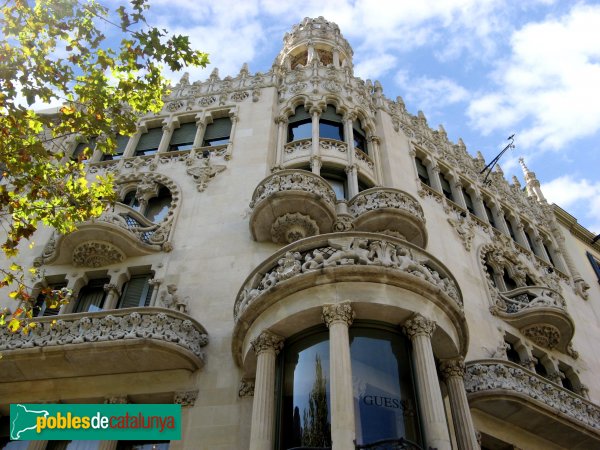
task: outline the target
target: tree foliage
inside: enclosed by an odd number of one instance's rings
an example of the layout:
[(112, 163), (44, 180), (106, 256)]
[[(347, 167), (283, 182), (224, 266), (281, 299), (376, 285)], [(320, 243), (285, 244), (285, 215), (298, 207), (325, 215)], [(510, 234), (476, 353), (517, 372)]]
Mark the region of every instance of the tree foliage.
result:
[[(68, 160), (65, 144), (69, 137), (76, 136), (80, 142), (94, 142), (95, 149), (107, 153), (115, 152), (117, 135), (130, 135), (135, 131), (137, 118), (143, 113), (160, 111), (168, 84), (162, 73), (163, 66), (176, 71), (187, 65), (204, 66), (208, 63), (207, 55), (191, 48), (188, 37), (171, 35), (146, 23), (148, 0), (130, 0), (129, 4), (111, 11), (94, 0), (6, 0), (0, 11), (0, 167), (2, 178), (0, 185), (0, 221), (6, 234), (1, 248), (9, 259), (18, 255), (20, 241), (29, 239), (41, 224), (53, 227), (60, 233), (72, 232), (78, 223), (100, 214), (114, 198), (111, 176), (98, 177), (91, 183), (86, 180), (84, 159), (91, 157), (93, 149), (89, 146), (77, 161)], [(25, 272), (17, 263), (4, 270), (0, 286), (12, 286), (11, 296), (24, 304), (13, 316), (12, 327), (18, 328), (21, 319), (31, 314)], [(51, 113), (37, 111), (32, 107), (58, 101), (63, 105)], [(4, 316), (0, 314), (0, 323), (4, 322)]]

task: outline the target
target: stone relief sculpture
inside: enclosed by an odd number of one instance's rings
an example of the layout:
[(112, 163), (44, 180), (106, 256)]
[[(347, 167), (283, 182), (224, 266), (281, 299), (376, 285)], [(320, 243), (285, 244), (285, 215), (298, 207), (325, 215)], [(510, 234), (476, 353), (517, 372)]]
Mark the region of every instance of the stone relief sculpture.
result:
[(177, 292), (177, 286), (174, 284), (168, 284), (166, 291), (161, 292), (161, 301), (163, 305), (167, 308), (175, 310), (184, 313), (188, 313), (189, 297), (184, 297), (180, 296)]

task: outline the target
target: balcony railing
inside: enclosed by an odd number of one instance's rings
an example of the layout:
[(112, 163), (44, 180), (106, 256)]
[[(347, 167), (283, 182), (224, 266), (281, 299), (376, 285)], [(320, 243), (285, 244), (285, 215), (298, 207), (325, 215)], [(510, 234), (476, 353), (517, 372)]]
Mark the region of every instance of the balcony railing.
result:
[(539, 307), (548, 307), (557, 308), (562, 310), (566, 310), (566, 303), (561, 294), (551, 288), (536, 286), (525, 286), (509, 291), (498, 293), (505, 304), (505, 312), (511, 314), (528, 309)]

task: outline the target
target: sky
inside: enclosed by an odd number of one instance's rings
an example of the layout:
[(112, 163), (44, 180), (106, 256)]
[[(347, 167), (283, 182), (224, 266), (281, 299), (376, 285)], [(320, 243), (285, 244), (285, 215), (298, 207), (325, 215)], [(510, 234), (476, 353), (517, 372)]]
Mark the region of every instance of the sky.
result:
[[(515, 134), (515, 147), (502, 157), (500, 164), (509, 181), (516, 174), (524, 185), (518, 158), (523, 157), (529, 169), (536, 173), (548, 202), (556, 203), (578, 219), (579, 223), (595, 233), (600, 233), (600, 1), (509, 0), (309, 0), (226, 0), (192, 2), (188, 0), (150, 0), (149, 23), (189, 37), (195, 47), (210, 54), (211, 64), (205, 69), (189, 69), (191, 81), (206, 79), (216, 66), (221, 77), (237, 74), (246, 61), (252, 73), (268, 71), (282, 46), (283, 35), (304, 18), (322, 16), (338, 25), (353, 49), (355, 75), (365, 79), (380, 80), (387, 98), (403, 97), (409, 113), (423, 111), (433, 129), (442, 124), (452, 142), (462, 138), (471, 154), (481, 151), (488, 162), (506, 145), (508, 136)], [(176, 82), (181, 74), (172, 74)]]

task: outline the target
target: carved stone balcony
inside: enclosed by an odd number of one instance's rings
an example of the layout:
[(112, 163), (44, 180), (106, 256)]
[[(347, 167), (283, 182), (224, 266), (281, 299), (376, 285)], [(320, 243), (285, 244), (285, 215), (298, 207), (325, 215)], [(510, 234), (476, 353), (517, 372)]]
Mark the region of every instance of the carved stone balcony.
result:
[(208, 336), (203, 326), (187, 315), (176, 311), (160, 308), (148, 307), (62, 315), (33, 319), (37, 326), (27, 334), (9, 332), (6, 327), (0, 327), (0, 351), (4, 357), (0, 360), (0, 382), (22, 381), (157, 371), (170, 370), (180, 370), (195, 371), (204, 365), (203, 347), (208, 343)]
[(351, 199), (348, 205), (349, 212), (355, 217), (353, 222), (355, 230), (373, 232), (382, 232), (390, 234), (399, 235), (408, 241), (422, 248), (426, 247), (427, 239), (427, 233), (423, 211), (418, 201), (408, 194), (399, 190), (387, 188), (372, 188), (361, 192)]
[(160, 224), (155, 224), (133, 209), (121, 203), (116, 203), (113, 208), (105, 212), (98, 218), (77, 225), (77, 230), (67, 235), (60, 235), (54, 234), (46, 245), (41, 256), (36, 261), (36, 265), (49, 264), (72, 264), (76, 266), (91, 267), (99, 267), (123, 261), (126, 257), (139, 256), (170, 249), (168, 238), (172, 221), (168, 220)]
[[(321, 287), (330, 284), (359, 282), (365, 284), (394, 286), (416, 293), (422, 303), (430, 302), (446, 314), (454, 324), (464, 323), (463, 302), (457, 282), (447, 268), (433, 256), (416, 246), (398, 238), (380, 234), (357, 232), (341, 232), (310, 237), (286, 246), (261, 263), (246, 279), (239, 291), (234, 306), (235, 325), (233, 344), (234, 355), (238, 358), (244, 334), (263, 312), (280, 301), (292, 297), (299, 292), (316, 286)], [(466, 331), (462, 330), (460, 339), (466, 342)]]
[(334, 191), (324, 179), (310, 172), (302, 170), (283, 170), (272, 175), (263, 180), (254, 191), (250, 206), (253, 210), (250, 220), (250, 228), (253, 238), (258, 241), (272, 241), (278, 243), (286, 243), (310, 236), (331, 231), (336, 217), (336, 197)]
[(478, 409), (490, 415), (540, 436), (562, 447), (572, 449), (583, 449), (600, 448), (600, 410), (599, 406), (521, 366), (511, 362), (500, 360), (480, 360), (468, 362), (465, 380), (465, 386), (471, 408)]
[(501, 292), (492, 287), (492, 292), (495, 297), (495, 305), (492, 309), (492, 313), (502, 318), (503, 320), (521, 330), (523, 334), (531, 339), (540, 346), (551, 349), (555, 348), (565, 353), (568, 353), (568, 346), (574, 334), (574, 323), (566, 309), (566, 302), (559, 292), (547, 287), (537, 286), (525, 286), (509, 291)]

